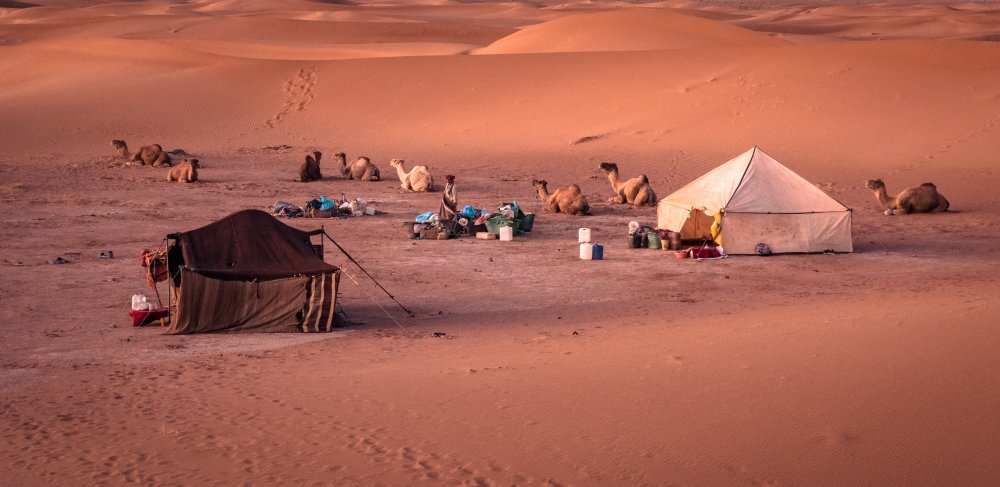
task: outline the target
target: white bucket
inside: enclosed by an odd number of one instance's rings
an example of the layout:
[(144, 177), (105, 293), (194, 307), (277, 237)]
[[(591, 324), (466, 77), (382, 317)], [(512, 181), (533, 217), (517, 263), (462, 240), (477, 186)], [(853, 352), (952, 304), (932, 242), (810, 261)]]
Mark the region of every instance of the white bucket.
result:
[(593, 245), (590, 243), (581, 243), (580, 248), (580, 259), (585, 260), (592, 260), (593, 256)]
[(141, 293), (137, 293), (132, 296), (131, 309), (134, 310), (142, 310), (146, 309), (147, 298)]
[(578, 242), (583, 243), (587, 243), (591, 242), (591, 230), (588, 228), (580, 228), (578, 231)]
[(499, 239), (502, 241), (512, 241), (513, 237), (513, 227), (508, 226), (504, 226), (499, 228)]
[(375, 215), (376, 213), (376, 208), (372, 206), (366, 206), (363, 211), (365, 215)]

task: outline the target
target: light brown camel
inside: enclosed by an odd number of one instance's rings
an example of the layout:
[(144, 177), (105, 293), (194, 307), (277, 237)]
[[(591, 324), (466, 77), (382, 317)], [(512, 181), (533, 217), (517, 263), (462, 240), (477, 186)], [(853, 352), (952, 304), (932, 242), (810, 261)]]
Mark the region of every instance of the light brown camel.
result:
[(888, 196), (884, 183), (881, 179), (867, 180), (865, 186), (873, 192), (884, 209), (886, 215), (916, 213), (943, 212), (949, 209), (949, 201), (937, 192), (936, 186), (932, 183), (924, 183), (919, 186), (905, 189), (894, 198)]
[(198, 178), (199, 159), (184, 159), (183, 161), (169, 170), (167, 177), (167, 181), (170, 182), (174, 181), (187, 183), (196, 182)]
[(544, 207), (549, 211), (555, 213), (566, 213), (572, 215), (581, 215), (588, 214), (589, 210), (589, 204), (586, 198), (582, 193), (578, 185), (574, 184), (556, 189), (551, 195), (547, 189), (547, 181), (534, 179), (531, 182), (538, 193)]
[(423, 192), (433, 190), (433, 179), (426, 165), (419, 165), (415, 166), (408, 172), (404, 169), (405, 160), (401, 159), (392, 159), (389, 165), (396, 169), (397, 174), (401, 181), (401, 186), (403, 189), (417, 192)]
[(322, 180), (322, 175), (320, 169), (320, 162), (322, 155), (322, 153), (316, 150), (312, 155), (306, 155), (305, 160), (299, 169), (299, 176), (301, 182), (317, 181)]
[(137, 163), (141, 165), (164, 166), (171, 166), (172, 162), (168, 153), (164, 151), (160, 145), (156, 144), (141, 147), (137, 152), (130, 152), (126, 144), (123, 140), (113, 140), (112, 144), (115, 148), (118, 154), (129, 164)]
[(360, 157), (349, 165), (346, 162), (346, 155), (342, 151), (334, 155), (336, 161), (335, 163), (337, 168), (345, 179), (354, 179), (364, 181), (380, 181), (380, 171), (375, 165), (371, 163), (369, 158), (365, 157)]
[(630, 179), (624, 182), (620, 181), (617, 163), (604, 162), (600, 164), (600, 168), (606, 172), (614, 192), (615, 196), (609, 199), (610, 202), (619, 204), (626, 203), (639, 206), (652, 206), (658, 201), (654, 191), (650, 186), (646, 175), (641, 175)]

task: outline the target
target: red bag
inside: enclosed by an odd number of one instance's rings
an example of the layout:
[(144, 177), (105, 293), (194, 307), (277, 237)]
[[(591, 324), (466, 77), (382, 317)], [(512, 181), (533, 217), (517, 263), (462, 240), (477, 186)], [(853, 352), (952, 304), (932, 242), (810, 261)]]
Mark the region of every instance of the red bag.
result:
[(161, 326), (166, 326), (169, 321), (169, 312), (167, 308), (156, 308), (149, 310), (130, 310), (129, 313), (132, 319), (132, 326), (141, 326), (149, 324), (155, 324)]
[(690, 253), (692, 258), (697, 259), (704, 259), (717, 258), (721, 256), (721, 255), (717, 248), (713, 247), (702, 247), (698, 248), (694, 248), (690, 249)]

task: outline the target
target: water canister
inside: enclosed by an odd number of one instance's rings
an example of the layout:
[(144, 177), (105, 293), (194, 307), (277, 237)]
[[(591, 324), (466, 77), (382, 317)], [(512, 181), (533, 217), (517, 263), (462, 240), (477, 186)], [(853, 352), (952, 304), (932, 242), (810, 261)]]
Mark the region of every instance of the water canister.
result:
[(131, 309), (134, 310), (142, 310), (146, 309), (146, 299), (145, 295), (141, 293), (137, 293), (132, 296)]
[(512, 241), (513, 237), (513, 227), (508, 226), (504, 226), (499, 228), (499, 239), (502, 241)]
[(603, 244), (592, 244), (592, 260), (603, 260)]
[(580, 228), (578, 231), (578, 243), (587, 243), (591, 242), (591, 229), (587, 228)]
[(580, 243), (580, 259), (585, 260), (592, 260), (593, 256), (593, 245), (589, 243)]

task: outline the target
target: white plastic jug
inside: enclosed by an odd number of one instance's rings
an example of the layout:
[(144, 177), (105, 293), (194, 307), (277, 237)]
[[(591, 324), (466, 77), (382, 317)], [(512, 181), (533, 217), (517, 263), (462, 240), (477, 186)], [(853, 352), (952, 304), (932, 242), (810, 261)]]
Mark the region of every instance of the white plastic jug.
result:
[(131, 307), (132, 310), (143, 310), (147, 309), (147, 301), (145, 295), (141, 293), (137, 293), (132, 296)]
[(578, 243), (587, 243), (591, 242), (591, 230), (588, 228), (580, 228), (578, 232)]
[(499, 239), (502, 241), (513, 241), (513, 227), (508, 226), (504, 226), (499, 228)]
[(585, 260), (592, 260), (593, 256), (593, 245), (590, 243), (581, 243), (580, 248), (580, 259)]

